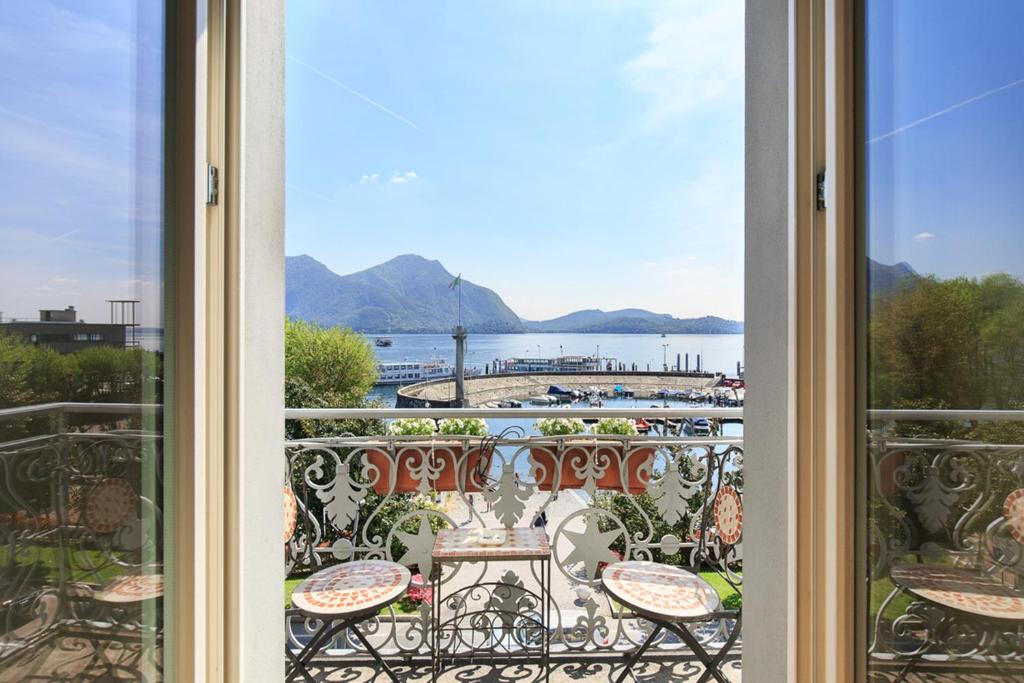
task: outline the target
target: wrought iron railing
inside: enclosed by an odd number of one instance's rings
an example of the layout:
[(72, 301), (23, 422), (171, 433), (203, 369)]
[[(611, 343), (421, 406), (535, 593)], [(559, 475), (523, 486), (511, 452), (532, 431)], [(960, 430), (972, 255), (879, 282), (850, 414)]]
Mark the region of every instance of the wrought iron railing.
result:
[(870, 604), (869, 653), (877, 659), (904, 658), (928, 653), (930, 659), (948, 662), (1000, 662), (1024, 666), (1024, 621), (971, 619), (908, 594), (890, 579), (893, 566), (926, 563), (965, 569), (995, 578), (1020, 591), (1024, 572), (1024, 549), (1005, 516), (1004, 500), (1024, 485), (1024, 411), (966, 410), (874, 410), (869, 412), (867, 542), (867, 590)]
[[(601, 409), (553, 410), (540, 409), (287, 410), (287, 419), (322, 420), (366, 420), (405, 417), (449, 418), (478, 417), (498, 422), (520, 423), (484, 437), (346, 436), (290, 441), (286, 445), (288, 498), (293, 494), (299, 509), (298, 522), (285, 543), (289, 575), (298, 578), (326, 565), (356, 559), (389, 559), (419, 569), (413, 592), (424, 597), (429, 589), (430, 550), (438, 527), (510, 527), (546, 523), (553, 550), (555, 600), (551, 621), (553, 655), (622, 651), (641, 644), (651, 627), (601, 592), (600, 570), (615, 559), (656, 559), (709, 572), (726, 572), (730, 580), (718, 582), (733, 606), (741, 602), (742, 572), (741, 546), (719, 566), (703, 566), (695, 559), (700, 525), (712, 503), (705, 494), (712, 477), (724, 477), (742, 493), (743, 437), (721, 436), (723, 423), (742, 421), (742, 409)], [(376, 648), (410, 656), (429, 654), (430, 605), (408, 601), (379, 615), (368, 630)], [(537, 418), (567, 416), (589, 419), (616, 417), (646, 420), (650, 433), (633, 436), (528, 436), (524, 427)], [(445, 576), (446, 592), (498, 579), (513, 584), (537, 582), (536, 569), (479, 563)], [(307, 640), (318, 624), (289, 611), (289, 637), (295, 648)], [(711, 647), (727, 638), (731, 625), (724, 620), (693, 629)], [(359, 655), (361, 646), (342, 632), (333, 643), (336, 652)], [(712, 435), (688, 435), (696, 418), (710, 419)], [(669, 651), (681, 647), (675, 639), (663, 638), (656, 647)]]
[(24, 654), (34, 645), (50, 642), (61, 654), (52, 658), (53, 675), (75, 676), (75, 666), (89, 668), (102, 656), (98, 641), (116, 642), (107, 652), (142, 680), (151, 680), (160, 669), (160, 649), (143, 645), (160, 641), (158, 616), (124, 605), (93, 599), (120, 579), (145, 575), (159, 579), (162, 563), (162, 437), (153, 420), (160, 420), (161, 406), (128, 404), (75, 404), (57, 403), (0, 410), (0, 651), (0, 663)]

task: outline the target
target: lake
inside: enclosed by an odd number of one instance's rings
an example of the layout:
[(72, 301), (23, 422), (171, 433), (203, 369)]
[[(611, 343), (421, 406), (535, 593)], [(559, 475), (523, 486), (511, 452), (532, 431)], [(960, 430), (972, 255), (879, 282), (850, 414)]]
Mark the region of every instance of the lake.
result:
[[(690, 370), (696, 369), (696, 355), (701, 354), (704, 369), (735, 376), (737, 363), (743, 360), (744, 335), (688, 335), (624, 334), (536, 333), (522, 334), (494, 334), (468, 335), (466, 367), (482, 368), (494, 360), (515, 357), (551, 357), (561, 355), (599, 355), (603, 358), (613, 358), (629, 366), (636, 362), (640, 370), (661, 369), (663, 353), (671, 367), (675, 365), (677, 354), (684, 354), (682, 361), (685, 367), (685, 354), (690, 353)], [(454, 342), (449, 334), (395, 334), (390, 336), (395, 344), (390, 347), (373, 347), (380, 362), (420, 361), (441, 357), (454, 365)], [(388, 405), (395, 405), (397, 386), (378, 386), (371, 391), (370, 398), (384, 401)], [(650, 402), (646, 400), (635, 407), (644, 407)], [(377, 335), (366, 335), (372, 340)]]
[[(526, 333), (522, 334), (470, 334), (467, 340), (466, 366), (482, 369), (494, 360), (515, 357), (553, 357), (563, 355), (599, 355), (603, 358), (612, 358), (627, 365), (637, 362), (639, 370), (660, 370), (665, 357), (670, 367), (676, 364), (676, 354), (681, 354), (685, 365), (685, 354), (689, 353), (689, 369), (696, 370), (696, 355), (701, 354), (703, 369), (735, 376), (737, 362), (743, 362), (744, 335), (692, 335), (678, 334), (662, 337), (656, 334)], [(374, 347), (378, 360), (383, 362), (422, 361), (441, 357), (454, 365), (455, 347), (450, 334), (394, 334), (389, 336), (395, 343), (390, 347)], [(378, 335), (366, 335), (372, 340)]]

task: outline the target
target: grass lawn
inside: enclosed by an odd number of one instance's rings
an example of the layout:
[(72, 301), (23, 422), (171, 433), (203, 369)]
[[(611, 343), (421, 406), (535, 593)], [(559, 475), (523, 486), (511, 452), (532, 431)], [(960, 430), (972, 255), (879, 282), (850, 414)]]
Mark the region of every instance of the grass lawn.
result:
[[(738, 596), (741, 600), (741, 597), (737, 591), (730, 586), (728, 582), (715, 571), (700, 572), (700, 576), (708, 582), (717, 592), (720, 598), (724, 604), (729, 604), (729, 600), (730, 596)], [(739, 575), (738, 579), (742, 579), (742, 575)]]

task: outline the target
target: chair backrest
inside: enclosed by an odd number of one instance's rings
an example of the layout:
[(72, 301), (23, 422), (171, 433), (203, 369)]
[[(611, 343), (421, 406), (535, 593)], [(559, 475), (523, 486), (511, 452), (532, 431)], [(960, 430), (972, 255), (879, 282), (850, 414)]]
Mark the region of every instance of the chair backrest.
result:
[(704, 479), (702, 502), (692, 521), (693, 537), (696, 543), (693, 555), (692, 568), (698, 571), (713, 570), (738, 592), (742, 590), (742, 553), (741, 548), (744, 517), (742, 497), (743, 486), (742, 469), (742, 454), (740, 450), (732, 447), (710, 447), (705, 455), (708, 470)]
[(999, 572), (1005, 580), (1019, 586), (1024, 575), (1024, 488), (1017, 488), (1009, 493), (1004, 500), (999, 516), (991, 522), (985, 531), (984, 555), (981, 569)]

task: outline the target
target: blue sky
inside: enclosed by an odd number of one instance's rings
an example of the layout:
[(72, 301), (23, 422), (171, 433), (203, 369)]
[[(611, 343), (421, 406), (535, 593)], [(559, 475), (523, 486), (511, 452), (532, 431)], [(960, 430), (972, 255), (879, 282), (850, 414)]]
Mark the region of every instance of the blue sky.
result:
[(868, 4), (867, 85), (869, 252), (883, 262), (907, 261), (920, 272), (946, 277), (1004, 272), (1024, 275), (1024, 4), (1016, 0), (969, 2), (946, 0), (871, 0)]
[(354, 272), (409, 251), (440, 260), (449, 270), (497, 291), (518, 314), (530, 318), (554, 317), (581, 308), (643, 307), (684, 316), (711, 314), (742, 318), (743, 96), (743, 13), (741, 0), (644, 2), (544, 0), (455, 2), (289, 1), (287, 5), (287, 254), (311, 254), (339, 273)]
[(110, 314), (105, 298), (141, 298), (141, 318), (147, 326), (160, 323), (162, 207), (162, 3), (119, 0), (91, 3), (34, 0), (30, 2), (3, 1), (0, 11), (0, 309), (6, 317), (37, 317), (37, 309), (75, 305), (84, 320), (107, 323)]
[[(341, 274), (368, 267), (400, 253), (417, 252), (500, 292), (520, 315), (541, 319), (585, 307), (639, 306), (683, 316), (711, 313), (742, 318), (743, 95), (742, 2), (578, 0), (455, 2), (289, 0), (287, 31), (288, 254), (311, 253)], [(4, 3), (0, 23), (0, 309), (5, 316), (33, 316), (37, 308), (76, 305), (86, 320), (106, 320), (106, 298), (142, 298), (146, 325), (159, 323), (162, 154), (161, 2), (104, 1), (39, 0)], [(868, 1), (868, 157), (870, 253), (883, 262), (908, 261), (919, 271), (949, 277), (1003, 271), (1024, 276), (1024, 40), (1024, 3), (1008, 0), (975, 3), (872, 0)]]

